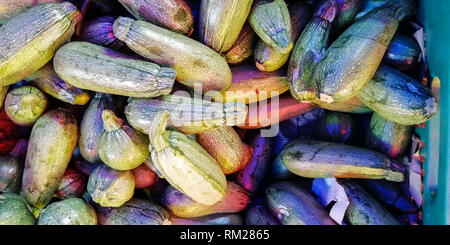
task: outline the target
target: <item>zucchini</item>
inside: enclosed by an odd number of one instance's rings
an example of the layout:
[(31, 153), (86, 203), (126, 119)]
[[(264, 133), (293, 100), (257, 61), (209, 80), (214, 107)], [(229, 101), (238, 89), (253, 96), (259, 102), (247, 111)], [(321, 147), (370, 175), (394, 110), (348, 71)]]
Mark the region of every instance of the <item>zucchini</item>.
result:
[(245, 167), (248, 162), (250, 158), (251, 153), (248, 145), (244, 144), (241, 140), (239, 136), (233, 128), (229, 126), (225, 126), (220, 128), (211, 130), (198, 134), (198, 142), (212, 157), (216, 159), (225, 175), (229, 175), (238, 171)]
[(263, 184), (266, 176), (267, 170), (270, 166), (272, 158), (274, 147), (274, 143), (271, 137), (262, 137), (259, 134), (252, 144), (251, 147), (253, 153), (247, 165), (241, 170), (236, 174), (235, 182), (247, 190), (250, 194), (255, 194)]
[(346, 210), (345, 215), (346, 220), (352, 225), (399, 225), (400, 223), (382, 206), (360, 186), (356, 183), (352, 181), (348, 180), (340, 180), (339, 182), (344, 189), (346, 193), (349, 200), (349, 205)]
[(392, 158), (395, 158), (403, 155), (410, 143), (413, 131), (413, 126), (405, 125), (398, 124), (385, 119), (376, 113), (373, 113), (370, 123), (369, 129), (366, 136), (365, 141), (365, 146), (370, 149), (380, 152)]
[(238, 37), (240, 32), (243, 27), (250, 12), (253, 0), (230, 0), (224, 1), (202, 0), (200, 8), (199, 33), (200, 40), (220, 54), (229, 50)]
[(79, 21), (81, 17), (80, 13), (74, 5), (68, 2), (60, 3), (50, 3), (38, 5), (19, 14), (8, 20), (9, 21), (0, 27), (0, 86), (11, 85), (24, 79), (42, 67), (51, 60), (58, 48), (63, 44), (68, 42), (75, 30), (75, 26)]
[(404, 177), (403, 173), (391, 169), (391, 160), (382, 154), (374, 151), (363, 148), (341, 144), (309, 140), (294, 140), (287, 146), (283, 150), (280, 154), (282, 163), (293, 173), (302, 177), (311, 178), (325, 178), (329, 177), (344, 178), (384, 179), (397, 182), (404, 182)]
[(70, 104), (77, 105), (85, 105), (89, 101), (90, 97), (89, 93), (79, 88), (73, 86), (63, 81), (55, 72), (53, 68), (52, 62), (49, 63), (26, 79), (24, 79), (28, 81), (34, 86), (35, 86), (44, 92), (52, 96), (57, 99)]
[(149, 22), (158, 26), (166, 28), (178, 33), (186, 35), (192, 34), (193, 30), (194, 17), (188, 3), (184, 0), (118, 0), (136, 19)]
[(282, 53), (289, 53), (293, 47), (293, 43), (291, 39), (291, 20), (288, 8), (284, 0), (273, 0), (269, 1), (265, 0), (256, 0), (249, 15), (249, 22), (256, 34), (268, 45), (278, 50)]
[(387, 4), (372, 11), (363, 18), (356, 21), (341, 34), (331, 45), (325, 53), (324, 57), (317, 65), (314, 71), (311, 82), (316, 86), (316, 93), (320, 100), (327, 103), (340, 102), (350, 99), (356, 96), (371, 79), (375, 73), (392, 38), (405, 14), (401, 6), (394, 4)]
[(0, 193), (0, 225), (33, 225), (37, 222), (32, 212), (30, 207), (24, 198), (14, 193)]
[(289, 89), (289, 84), (285, 72), (280, 71), (270, 72), (261, 72), (253, 66), (238, 66), (231, 69), (233, 78), (231, 86), (227, 90), (222, 92), (224, 102), (241, 102), (247, 104), (265, 100), (272, 97), (277, 96), (285, 92)]
[(48, 105), (48, 101), (46, 97), (42, 91), (33, 86), (24, 86), (13, 89), (9, 92), (6, 97), (5, 104), (5, 111), (9, 118), (15, 123), (22, 126), (29, 126), (33, 124), (46, 110)]
[(37, 224), (40, 225), (97, 225), (97, 216), (94, 208), (83, 200), (79, 198), (70, 198), (65, 200), (64, 200), (53, 203), (49, 205), (43, 210), (39, 216)]
[(227, 184), (225, 176), (216, 160), (207, 153), (200, 145), (183, 134), (176, 131), (165, 130), (169, 117), (169, 111), (164, 111), (157, 114), (153, 120), (149, 129), (150, 144), (149, 148), (151, 152), (152, 164), (157, 173), (168, 181), (171, 185), (196, 202), (205, 205), (212, 205), (222, 200), (226, 193)]
[(188, 218), (199, 217), (212, 214), (225, 213), (237, 213), (245, 209), (251, 200), (245, 189), (232, 182), (227, 182), (227, 191), (224, 197), (218, 202), (212, 205), (207, 205), (195, 202), (175, 188), (171, 186), (167, 187), (163, 195), (162, 200), (163, 204), (167, 207), (170, 212), (179, 217)]
[(109, 109), (114, 111), (115, 109), (112, 96), (108, 94), (96, 93), (94, 97), (85, 111), (81, 122), (80, 129), (80, 135), (78, 145), (81, 156), (87, 161), (91, 163), (102, 163), (98, 153), (99, 149), (98, 145), (100, 135), (103, 130), (103, 123), (102, 112)]
[(247, 115), (247, 108), (245, 104), (237, 102), (221, 104), (208, 101), (196, 98), (187, 97), (176, 95), (166, 95), (153, 99), (145, 99), (129, 98), (125, 111), (126, 118), (132, 127), (142, 133), (148, 134), (150, 125), (156, 114), (165, 110), (169, 110), (170, 114), (169, 127), (177, 129), (186, 134), (194, 134), (221, 127), (225, 125), (230, 126), (240, 125), (244, 122)]
[(324, 207), (316, 201), (312, 195), (300, 187), (289, 182), (277, 182), (277, 183), (270, 184), (266, 190), (266, 197), (269, 209), (276, 218), (284, 225), (336, 225), (336, 222), (330, 218)]
[(410, 37), (400, 33), (396, 33), (393, 38), (387, 49), (383, 59), (383, 62), (388, 65), (402, 71), (411, 69), (418, 65), (422, 58), (422, 51), (417, 41)]
[(98, 223), (101, 225), (170, 225), (170, 215), (164, 208), (157, 204), (153, 202), (146, 200), (134, 198), (119, 207), (97, 207), (98, 219)]
[(4, 0), (0, 2), (0, 25), (4, 24), (9, 19), (22, 12), (36, 5), (51, 2), (59, 2), (62, 0)]
[(130, 170), (136, 168), (146, 160), (149, 155), (148, 147), (149, 143), (148, 137), (125, 124), (123, 124), (123, 121), (115, 115), (113, 111), (109, 110), (102, 111), (103, 125), (104, 130), (101, 132), (98, 143), (98, 153), (101, 160), (107, 165), (116, 170)]
[(234, 43), (230, 49), (230, 50), (223, 54), (223, 55), (226, 60), (228, 64), (237, 64), (241, 63), (251, 56), (252, 56), (254, 43), (257, 41), (257, 36), (251, 27), (247, 22), (243, 27), (239, 35)]
[(338, 112), (328, 111), (325, 115), (320, 121), (318, 127), (318, 134), (322, 140), (326, 141), (344, 143), (349, 142), (351, 138), (354, 134), (352, 134), (355, 128), (351, 115), (349, 114)]
[(35, 123), (32, 129), (29, 141), (25, 162), (24, 174), (23, 174), (21, 194), (34, 209), (34, 213), (36, 214), (49, 203), (54, 193), (58, 187), (75, 149), (78, 137), (78, 123), (74, 115), (69, 111), (65, 109), (54, 109), (43, 114)]
[(332, 24), (335, 18), (337, 10), (337, 6), (336, 1), (326, 1), (319, 6), (312, 19), (307, 25), (296, 42), (289, 61), (287, 76), (290, 82), (290, 91), (293, 97), (301, 101), (310, 101), (317, 100), (314, 83), (312, 83), (312, 76), (315, 68), (322, 57), (328, 45)]
[(134, 59), (110, 49), (86, 42), (70, 42), (59, 49), (56, 53), (53, 62), (55, 71), (61, 79), (70, 84), (77, 87), (98, 92), (127, 96), (148, 98), (170, 93), (175, 79), (175, 72), (172, 68), (161, 67), (158, 65), (150, 62)]
[(144, 21), (136, 21), (129, 18), (119, 17), (114, 24), (114, 33), (118, 39), (126, 43), (128, 47), (140, 55), (161, 65), (172, 67), (176, 72), (176, 80), (190, 88), (194, 88), (195, 83), (201, 83), (203, 92), (211, 91), (219, 91), (227, 89), (231, 83), (231, 72), (225, 60), (213, 50), (206, 46), (194, 40), (182, 35), (151, 24)]
[(93, 171), (88, 180), (87, 188), (87, 192), (91, 197), (93, 202), (97, 203), (101, 206), (106, 207), (119, 207), (128, 201), (133, 197), (135, 184), (133, 175), (130, 170), (125, 171), (121, 171), (113, 169), (104, 164), (102, 164)]
[(391, 121), (399, 124), (408, 125), (420, 124), (428, 120), (437, 112), (438, 106), (436, 101), (430, 89), (404, 74), (392, 68), (385, 66), (380, 66), (378, 70), (370, 83), (366, 85), (358, 96), (361, 101), (379, 115)]
[[(255, 47), (254, 54), (255, 63), (257, 68), (262, 71), (268, 72), (277, 70), (283, 66), (288, 60), (291, 52), (284, 53), (279, 51), (279, 50), (268, 45), (263, 41), (259, 40)], [(312, 15), (312, 10), (310, 5), (304, 2), (295, 2), (289, 6), (290, 21), (291, 27), (291, 39), (294, 43), (296, 41), (306, 25), (309, 21)]]

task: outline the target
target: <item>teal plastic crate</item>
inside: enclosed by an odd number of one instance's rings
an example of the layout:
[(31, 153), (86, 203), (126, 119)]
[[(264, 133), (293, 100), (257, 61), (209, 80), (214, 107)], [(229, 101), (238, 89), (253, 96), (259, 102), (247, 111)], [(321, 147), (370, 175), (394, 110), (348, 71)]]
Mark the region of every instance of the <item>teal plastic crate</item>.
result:
[(424, 170), (425, 172), (424, 182), (423, 205), (423, 221), (425, 225), (446, 225), (450, 224), (450, 171), (449, 167), (450, 159), (450, 135), (449, 135), (450, 123), (449, 116), (450, 106), (450, 0), (419, 0), (419, 18), (424, 26), (426, 37), (425, 41), (426, 49), (426, 56), (432, 77), (439, 77), (440, 83), (435, 82), (433, 87), (440, 101), (440, 107), (437, 115), (428, 122), (426, 128), (417, 130), (421, 138), (425, 143), (425, 147), (420, 153), (425, 156)]

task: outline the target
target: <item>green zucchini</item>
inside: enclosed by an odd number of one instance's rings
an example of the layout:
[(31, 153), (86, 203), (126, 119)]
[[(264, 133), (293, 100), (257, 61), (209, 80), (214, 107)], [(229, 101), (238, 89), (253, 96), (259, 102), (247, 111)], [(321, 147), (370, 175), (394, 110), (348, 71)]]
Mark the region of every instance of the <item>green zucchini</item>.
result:
[(135, 184), (134, 177), (131, 171), (123, 171), (115, 170), (111, 168), (104, 164), (102, 164), (95, 169), (89, 177), (87, 187), (87, 191), (92, 199), (93, 202), (97, 203), (101, 206), (106, 207), (117, 207), (121, 206), (132, 198), (134, 193)]
[(437, 112), (438, 106), (434, 97), (430, 89), (404, 74), (392, 68), (385, 66), (380, 66), (378, 70), (370, 83), (366, 85), (357, 97), (366, 105), (381, 116), (391, 121), (399, 124), (408, 125), (420, 124), (428, 120)]
[(119, 17), (115, 22), (113, 27), (115, 36), (120, 40), (126, 43), (126, 45), (140, 55), (161, 65), (168, 66), (174, 68), (176, 72), (176, 80), (190, 88), (194, 88), (194, 84), (201, 83), (203, 92), (210, 91), (219, 91), (227, 89), (231, 83), (231, 72), (225, 60), (218, 54), (207, 46), (185, 36), (148, 23), (144, 21), (136, 21), (129, 18)]
[(9, 92), (6, 97), (5, 104), (5, 111), (9, 118), (15, 123), (22, 126), (29, 126), (33, 124), (41, 115), (46, 110), (48, 105), (48, 101), (44, 93), (35, 87), (33, 86), (23, 86), (14, 89)]
[(349, 205), (346, 210), (345, 215), (346, 220), (352, 225), (399, 225), (399, 222), (382, 206), (360, 186), (356, 183), (352, 181), (348, 180), (339, 180), (339, 184), (341, 184), (345, 191), (349, 200)]
[(57, 49), (63, 44), (69, 41), (75, 29), (75, 25), (79, 22), (81, 15), (75, 6), (67, 1), (61, 4), (55, 3), (40, 4), (13, 17), (6, 23), (0, 27), (0, 86), (11, 85), (24, 79), (45, 65), (54, 55)]
[(200, 8), (199, 33), (200, 39), (204, 43), (219, 53), (227, 52), (230, 49), (237, 38), (250, 12), (253, 0), (230, 0), (224, 1), (202, 0)]
[(312, 83), (312, 76), (315, 68), (322, 57), (328, 45), (332, 24), (335, 18), (337, 10), (337, 6), (335, 1), (327, 1), (321, 5), (314, 15), (313, 18), (307, 25), (296, 42), (289, 61), (287, 77), (290, 82), (291, 82), (290, 91), (293, 97), (300, 101), (310, 101), (317, 100), (314, 83)]
[[(153, 99), (146, 99), (130, 98), (126, 107), (125, 112), (126, 117), (131, 126), (142, 133), (148, 134), (150, 125), (156, 114), (165, 110), (170, 110), (170, 116), (169, 127), (177, 129), (186, 134), (194, 134), (225, 126), (223, 125), (232, 126), (239, 125), (245, 122), (247, 115), (247, 108), (245, 104), (237, 102), (223, 104), (219, 103), (210, 102), (201, 99), (181, 96), (177, 95), (166, 95)], [(210, 112), (215, 112), (214, 114)]]
[(0, 193), (0, 225), (34, 225), (36, 222), (35, 218), (32, 212), (30, 207), (24, 198), (16, 194), (12, 193)]
[[(268, 45), (263, 41), (259, 40), (255, 48), (254, 53), (254, 57), (256, 66), (259, 70), (268, 72), (277, 70), (283, 66), (288, 60), (291, 52), (285, 53), (279, 51), (279, 50)], [(304, 2), (298, 1), (289, 6), (290, 19), (291, 29), (291, 39), (294, 43), (296, 41), (306, 25), (310, 19), (312, 14), (312, 10), (310, 5)]]
[(27, 201), (35, 210), (35, 215), (49, 203), (54, 193), (58, 187), (75, 149), (78, 137), (78, 130), (77, 121), (73, 114), (65, 109), (54, 109), (43, 114), (35, 123), (32, 129), (30, 137), (25, 161), (25, 165), (22, 183), (21, 195), (25, 197)]
[(405, 14), (401, 6), (394, 4), (387, 4), (372, 11), (362, 18), (356, 21), (341, 34), (331, 45), (325, 53), (323, 58), (316, 67), (312, 77), (311, 83), (316, 86), (316, 93), (320, 100), (327, 103), (340, 102), (350, 99), (356, 96), (371, 79), (375, 73), (393, 36)]
[(97, 216), (95, 211), (93, 207), (89, 204), (83, 200), (79, 198), (71, 198), (64, 200), (53, 203), (49, 205), (40, 213), (37, 224), (40, 225), (97, 225)]
[(158, 174), (166, 179), (171, 185), (196, 202), (205, 205), (212, 205), (222, 200), (226, 193), (227, 184), (225, 176), (216, 160), (211, 156), (197, 143), (178, 131), (166, 130), (166, 126), (169, 119), (169, 111), (162, 111), (156, 115), (151, 124), (149, 135), (151, 143), (149, 147), (154, 168)]
[(185, 195), (175, 188), (171, 186), (167, 187), (163, 195), (162, 200), (163, 204), (167, 207), (170, 212), (179, 217), (188, 218), (198, 217), (212, 214), (225, 213), (237, 213), (242, 211), (246, 208), (250, 201), (249, 193), (243, 188), (232, 182), (227, 182), (227, 193), (220, 201), (212, 205), (207, 205), (195, 202), (192, 199)]
[(20, 191), (21, 183), (21, 179), (23, 171), (22, 163), (21, 163), (19, 158), (10, 154), (5, 155), (0, 155), (0, 192), (10, 192), (17, 193)]
[(157, 204), (153, 202), (146, 200), (136, 198), (135, 197), (121, 206), (113, 208), (109, 207), (97, 207), (98, 219), (99, 225), (167, 225), (171, 224), (170, 219), (170, 215), (164, 208)]
[(192, 34), (194, 21), (193, 15), (188, 3), (184, 0), (118, 0), (136, 19), (146, 21), (151, 23), (171, 30), (178, 33), (186, 35)]
[(49, 63), (29, 77), (25, 79), (38, 88), (44, 92), (52, 96), (57, 99), (70, 104), (77, 105), (85, 105), (89, 101), (90, 97), (89, 93), (79, 88), (73, 86), (63, 81), (54, 71), (52, 62)]
[(91, 163), (101, 163), (101, 160), (99, 156), (99, 148), (98, 144), (100, 135), (103, 130), (103, 121), (102, 114), (103, 110), (114, 110), (115, 106), (111, 95), (102, 93), (96, 93), (95, 97), (93, 98), (88, 107), (85, 111), (81, 122), (80, 129), (80, 134), (78, 146), (80, 151), (81, 156), (87, 161)]
[(407, 125), (403, 125), (396, 123), (390, 121), (382, 117), (376, 113), (373, 113), (368, 130), (365, 141), (365, 145), (366, 147), (380, 152), (392, 158), (395, 158), (404, 154), (411, 140), (413, 130), (413, 126)]
[(344, 178), (384, 179), (397, 182), (404, 182), (404, 176), (402, 172), (391, 170), (391, 160), (383, 154), (363, 148), (341, 144), (309, 140), (295, 140), (285, 147), (281, 153), (281, 161), (287, 168), (291, 172), (302, 177), (313, 178), (325, 178), (329, 177)]
[(157, 97), (163, 94), (167, 94), (171, 92), (175, 77), (175, 72), (172, 68), (162, 67), (150, 62), (134, 59), (110, 49), (86, 42), (70, 42), (59, 49), (56, 53), (53, 62), (55, 72), (66, 82), (74, 86), (84, 89), (92, 90), (98, 92), (135, 97)]
[(249, 18), (249, 22), (256, 34), (268, 45), (278, 50), (283, 53), (289, 53), (293, 47), (293, 42), (291, 39), (291, 20), (288, 8), (284, 0), (273, 0), (269, 1), (265, 0), (256, 0), (253, 6)]
[(115, 115), (113, 111), (109, 110), (105, 110), (102, 112), (103, 124), (103, 130), (100, 135), (98, 145), (98, 151), (100, 159), (106, 164), (112, 168), (118, 170), (130, 170), (136, 168), (146, 160), (149, 155), (148, 145), (150, 144), (147, 136), (124, 124), (122, 120)]
[(277, 183), (270, 184), (266, 190), (266, 196), (268, 207), (274, 216), (284, 225), (336, 225), (336, 222), (330, 218), (324, 207), (314, 199), (314, 197), (305, 190), (295, 184), (288, 182), (277, 182)]

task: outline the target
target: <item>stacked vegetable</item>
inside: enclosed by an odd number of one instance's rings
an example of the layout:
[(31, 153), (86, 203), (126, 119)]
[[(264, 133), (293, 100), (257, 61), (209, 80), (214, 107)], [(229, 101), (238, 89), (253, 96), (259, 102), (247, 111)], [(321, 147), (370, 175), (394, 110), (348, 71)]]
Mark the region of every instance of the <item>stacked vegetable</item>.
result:
[[(414, 19), (414, 0), (334, 0), (299, 1), (279, 0), (196, 0), (40, 1), (23, 0), (0, 4), (0, 107), (4, 107), (0, 120), (0, 224), (79, 225), (113, 224), (142, 225), (185, 224), (270, 225), (403, 224), (419, 222), (420, 204), (410, 198), (408, 176), (410, 157), (407, 151), (414, 133), (414, 126), (424, 123), (436, 113), (438, 105), (427, 85), (420, 82), (425, 76), (418, 67), (425, 65), (420, 47), (407, 28)], [(344, 192), (348, 205), (341, 211), (342, 219), (333, 214), (333, 205), (321, 201), (322, 189), (317, 187), (323, 178)]]

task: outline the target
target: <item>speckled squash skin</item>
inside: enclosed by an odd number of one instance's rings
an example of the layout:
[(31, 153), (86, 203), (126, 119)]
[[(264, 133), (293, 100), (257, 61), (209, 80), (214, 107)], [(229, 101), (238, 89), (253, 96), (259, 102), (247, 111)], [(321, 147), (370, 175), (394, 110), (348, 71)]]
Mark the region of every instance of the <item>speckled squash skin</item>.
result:
[(319, 5), (313, 17), (306, 26), (296, 42), (289, 60), (287, 75), (288, 79), (290, 82), (290, 91), (292, 96), (300, 101), (316, 101), (317, 99), (314, 83), (311, 81), (315, 68), (325, 52), (328, 45), (330, 33), (332, 28), (332, 24), (336, 16), (337, 9), (338, 7), (336, 1), (327, 1)]
[[(132, 127), (142, 133), (148, 134), (151, 123), (156, 114), (164, 110), (170, 110), (169, 128), (175, 128), (181, 132), (188, 134), (195, 134), (221, 127), (225, 125), (230, 126), (238, 125), (244, 122), (247, 116), (247, 108), (245, 104), (237, 102), (227, 103), (212, 103), (205, 100), (174, 95), (167, 95), (152, 99), (147, 99), (129, 98), (125, 111), (126, 118)], [(184, 114), (185, 118), (181, 117), (180, 113), (185, 111), (191, 113), (189, 117)], [(200, 112), (204, 113), (202, 118), (195, 117), (196, 113)], [(216, 112), (214, 114), (208, 113), (212, 111)]]
[(250, 152), (247, 145), (243, 143), (236, 132), (233, 128), (229, 126), (225, 126), (217, 129), (210, 130), (206, 132), (198, 134), (198, 143), (209, 153), (216, 159), (223, 171), (226, 175), (234, 173), (238, 171), (243, 168), (247, 164), (250, 157)]
[(172, 68), (162, 67), (154, 63), (141, 60), (134, 59), (110, 49), (86, 42), (71, 42), (59, 48), (56, 53), (53, 62), (54, 69), (58, 76), (66, 82), (76, 87), (99, 92), (125, 96), (150, 98), (170, 93), (175, 79), (175, 72)]
[(114, 112), (110, 110), (103, 110), (102, 114), (103, 122), (103, 130), (99, 136), (98, 147), (98, 153), (101, 160), (110, 167), (117, 170), (130, 170), (136, 168), (146, 160), (149, 155), (149, 148), (148, 150), (149, 140), (147, 136), (124, 124), (122, 120), (115, 116)]
[(401, 33), (396, 33), (390, 43), (383, 58), (383, 62), (397, 69), (402, 71), (411, 69), (418, 65), (418, 64), (422, 59), (422, 51), (419, 45), (416, 40), (411, 37)]
[(32, 212), (30, 207), (24, 198), (16, 194), (12, 193), (0, 193), (0, 225), (33, 225), (37, 222)]
[(162, 111), (156, 115), (151, 124), (149, 133), (150, 143), (149, 149), (151, 153), (152, 165), (159, 176), (164, 178), (175, 188), (196, 202), (205, 205), (212, 205), (221, 201), (226, 194), (227, 184), (225, 176), (215, 159), (195, 141), (178, 131), (166, 130), (166, 126), (169, 119), (169, 111)]
[(336, 223), (331, 219), (323, 206), (315, 200), (313, 196), (301, 188), (289, 182), (278, 182), (270, 185), (266, 190), (266, 196), (269, 209), (276, 218), (284, 225), (335, 225)]
[(51, 60), (56, 51), (60, 46), (69, 41), (80, 18), (80, 15), (75, 6), (68, 2), (65, 2), (60, 4), (56, 3), (41, 4), (13, 17), (6, 23), (0, 27), (0, 86), (10, 85), (24, 79), (42, 67)]
[(97, 216), (95, 211), (93, 207), (82, 199), (78, 198), (71, 198), (64, 200), (50, 204), (46, 208), (42, 210), (39, 216), (37, 224), (40, 225), (97, 225)]
[(383, 154), (367, 149), (341, 144), (310, 140), (295, 140), (284, 148), (280, 154), (282, 163), (293, 173), (300, 176), (310, 178), (325, 178), (329, 177), (344, 178), (384, 179), (397, 182), (403, 182), (404, 178), (403, 173), (391, 169), (391, 160)]
[(60, 0), (2, 0), (0, 3), (0, 25), (4, 24), (7, 21), (14, 16), (20, 13), (25, 11), (30, 8), (36, 5), (45, 3), (54, 2), (63, 2)]
[[(281, 68), (288, 60), (291, 52), (285, 53), (281, 52), (260, 40), (259, 40), (255, 48), (254, 52), (254, 56), (256, 67), (262, 71), (269, 72), (277, 70)], [(289, 7), (289, 12), (291, 20), (291, 40), (295, 43), (299, 36), (302, 32), (304, 28), (309, 21), (312, 15), (312, 7), (308, 4), (304, 2), (299, 1), (292, 3)]]
[(133, 174), (129, 170), (125, 171), (121, 171), (117, 170), (111, 168), (106, 165), (102, 164), (93, 171), (89, 178), (87, 186), (87, 191), (91, 197), (93, 201), (101, 206), (106, 207), (119, 207), (129, 200), (133, 197), (135, 185), (134, 178)]
[(129, 18), (119, 17), (114, 24), (114, 33), (118, 39), (126, 43), (128, 47), (140, 55), (161, 65), (172, 67), (176, 72), (176, 80), (190, 88), (194, 88), (195, 83), (201, 83), (203, 92), (214, 90), (219, 91), (227, 89), (231, 83), (231, 72), (225, 60), (218, 54), (207, 46), (187, 37), (182, 35), (143, 21), (136, 21)]
[(405, 14), (403, 10), (399, 5), (393, 4), (387, 4), (368, 13), (365, 17), (358, 20), (345, 30), (331, 45), (325, 53), (323, 58), (316, 67), (312, 77), (311, 83), (316, 86), (316, 93), (319, 99), (327, 103), (342, 102), (356, 96), (371, 79), (375, 73), (391, 40), (397, 29), (400, 21), (404, 18)]
[(193, 29), (194, 20), (191, 9), (185, 0), (118, 0), (136, 19), (146, 21), (151, 23), (171, 30), (180, 34), (189, 35), (192, 33)]
[(399, 225), (399, 222), (382, 206), (360, 186), (356, 183), (352, 181), (348, 180), (339, 180), (339, 183), (343, 186), (348, 198), (350, 202), (346, 210), (345, 215), (347, 221), (352, 225)]
[(223, 54), (228, 64), (237, 64), (241, 63), (253, 55), (253, 47), (258, 38), (256, 34), (247, 22), (242, 28), (241, 32), (232, 46), (227, 52)]
[(365, 141), (365, 147), (375, 150), (384, 154), (392, 158), (395, 158), (399, 156), (402, 156), (409, 145), (412, 135), (413, 130), (413, 126), (407, 125), (403, 125), (389, 121), (390, 120), (385, 119), (376, 113), (373, 113), (368, 130)]
[(13, 89), (9, 92), (6, 97), (5, 102), (5, 111), (9, 118), (15, 123), (22, 126), (30, 126), (44, 113), (47, 108), (48, 104), (48, 100), (44, 93), (35, 87), (33, 86), (24, 86)]
[(284, 0), (275, 0), (271, 1), (261, 0), (256, 0), (249, 15), (249, 22), (256, 34), (268, 45), (278, 50), (283, 53), (289, 53), (293, 47), (293, 42), (291, 39), (291, 20), (288, 8)]
[(22, 183), (21, 195), (25, 197), (28, 203), (34, 208), (38, 210), (43, 208), (49, 203), (61, 180), (68, 165), (76, 146), (79, 133), (76, 118), (67, 109), (54, 109), (43, 114), (35, 123), (32, 129), (30, 137), (25, 161), (25, 165)]
[(23, 172), (23, 168), (22, 164), (17, 156), (12, 155), (8, 154), (6, 155), (0, 155), (0, 192), (8, 192), (19, 193), (21, 186), (21, 181)]
[(358, 95), (358, 98), (366, 105), (381, 116), (391, 121), (399, 124), (408, 125), (420, 124), (430, 119), (438, 111), (438, 105), (430, 89), (424, 86), (412, 78), (392, 68), (381, 65), (370, 83), (368, 83)]
[(167, 187), (162, 199), (163, 204), (167, 207), (170, 212), (179, 217), (190, 218), (199, 217), (212, 214), (225, 213), (237, 213), (245, 209), (250, 201), (250, 199), (247, 191), (238, 185), (228, 181), (227, 186), (227, 192), (221, 200), (213, 205), (207, 205), (195, 202), (178, 190), (171, 186)]
[(49, 63), (33, 74), (24, 80), (31, 82), (30, 83), (34, 86), (57, 99), (70, 104), (77, 105), (85, 105), (89, 101), (90, 97), (89, 93), (88, 93), (82, 89), (73, 86), (63, 81), (54, 71), (52, 62)]
[(85, 111), (81, 122), (80, 129), (80, 136), (78, 144), (81, 156), (87, 161), (91, 163), (101, 163), (101, 160), (99, 156), (99, 138), (103, 129), (103, 123), (102, 114), (103, 110), (107, 109), (115, 111), (115, 107), (112, 96), (108, 94), (100, 93), (96, 93), (94, 97)]
[(219, 53), (227, 52), (230, 49), (237, 38), (250, 12), (253, 0), (223, 0), (219, 1), (209, 0), (202, 0), (200, 7), (199, 35), (203, 43), (207, 45)]
[(100, 225), (166, 225), (171, 224), (170, 219), (170, 215), (164, 208), (153, 202), (146, 200), (134, 198), (122, 205), (122, 206), (114, 208), (102, 207), (97, 208), (98, 217), (98, 221)]

